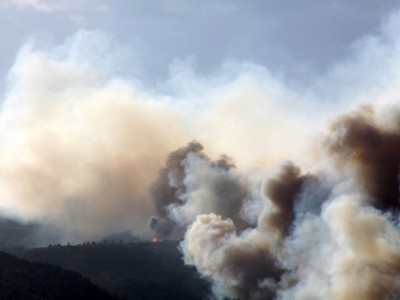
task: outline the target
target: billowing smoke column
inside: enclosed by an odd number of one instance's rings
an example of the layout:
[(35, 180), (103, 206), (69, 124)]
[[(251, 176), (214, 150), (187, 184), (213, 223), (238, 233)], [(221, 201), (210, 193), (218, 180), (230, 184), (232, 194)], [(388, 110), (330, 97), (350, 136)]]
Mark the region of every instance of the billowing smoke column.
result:
[[(216, 298), (247, 299), (393, 299), (400, 294), (400, 231), (398, 227), (399, 193), (400, 135), (396, 124), (388, 126), (381, 117), (388, 114), (387, 110), (375, 111), (373, 107), (364, 107), (340, 118), (333, 122), (329, 132), (322, 140), (322, 157), (330, 162), (314, 169), (314, 173), (303, 173), (300, 168), (291, 162), (286, 162), (255, 185), (250, 176), (239, 175), (231, 163), (222, 167), (208, 159), (199, 143), (193, 143), (170, 154), (166, 168), (160, 170), (160, 177), (152, 184), (153, 196), (161, 207), (159, 212), (164, 221), (186, 227), (181, 247), (186, 264), (195, 266), (202, 275), (212, 281)], [(400, 116), (399, 110), (390, 110), (392, 118), (398, 120)], [(256, 222), (250, 221), (249, 215), (255, 216)], [(203, 171), (208, 176), (200, 176)]]

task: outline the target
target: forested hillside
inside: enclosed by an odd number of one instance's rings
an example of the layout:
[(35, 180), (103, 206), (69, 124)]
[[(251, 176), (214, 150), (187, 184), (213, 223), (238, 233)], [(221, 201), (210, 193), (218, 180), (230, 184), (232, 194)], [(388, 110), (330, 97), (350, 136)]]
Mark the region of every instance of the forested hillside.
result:
[(17, 254), (29, 260), (44, 262), (60, 266), (67, 269), (76, 271), (89, 278), (95, 283), (111, 292), (128, 299), (155, 299), (159, 300), (166, 299), (206, 299), (210, 294), (210, 284), (198, 276), (196, 269), (185, 266), (182, 260), (182, 256), (178, 249), (178, 242), (161, 242), (157, 243), (137, 242), (138, 243), (92, 244), (73, 246), (55, 246), (22, 251)]
[(92, 284), (88, 279), (84, 278), (78, 273), (71, 271), (66, 271), (57, 266), (53, 266), (41, 263), (34, 263), (23, 260), (6, 253), (0, 251), (0, 299), (9, 300), (78, 300), (89, 299), (104, 300), (119, 299), (109, 295), (109, 293)]

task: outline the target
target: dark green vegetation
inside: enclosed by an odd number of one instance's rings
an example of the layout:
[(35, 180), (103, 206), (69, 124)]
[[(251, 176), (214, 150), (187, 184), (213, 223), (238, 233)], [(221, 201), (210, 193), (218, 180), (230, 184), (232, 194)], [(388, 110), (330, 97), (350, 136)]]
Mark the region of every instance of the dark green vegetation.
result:
[(47, 300), (94, 299), (98, 300), (114, 299), (105, 291), (96, 286), (76, 272), (62, 270), (60, 267), (52, 266), (41, 263), (34, 263), (23, 260), (3, 252), (0, 252), (0, 299), (9, 300)]
[(127, 299), (155, 299), (159, 300), (166, 299), (207, 299), (211, 293), (209, 283), (199, 277), (195, 269), (185, 266), (182, 260), (182, 255), (177, 248), (178, 242), (162, 242), (156, 243), (138, 242), (123, 244), (92, 244), (73, 246), (59, 246), (20, 251), (18, 255), (29, 260), (50, 263), (66, 269), (77, 271), (103, 288)]

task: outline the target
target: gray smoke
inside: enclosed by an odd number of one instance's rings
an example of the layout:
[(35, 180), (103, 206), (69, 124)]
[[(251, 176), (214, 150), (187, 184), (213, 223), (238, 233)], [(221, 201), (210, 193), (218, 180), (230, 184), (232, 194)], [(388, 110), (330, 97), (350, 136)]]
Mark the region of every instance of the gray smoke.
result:
[(249, 299), (389, 299), (396, 297), (400, 291), (400, 231), (395, 220), (397, 215), (381, 208), (377, 210), (364, 190), (363, 182), (347, 176), (342, 177), (340, 181), (326, 180), (327, 173), (318, 175), (302, 174), (299, 168), (291, 163), (284, 163), (272, 177), (268, 177), (260, 190), (261, 198), (264, 202), (258, 216), (258, 220), (255, 226), (242, 230), (229, 218), (223, 217), (214, 213), (198, 215), (194, 222), (189, 226), (181, 246), (187, 264), (195, 266), (201, 274), (212, 281), (216, 298)]
[(218, 160), (214, 161), (207, 157), (203, 151), (203, 146), (197, 142), (192, 142), (185, 146), (171, 153), (168, 157), (165, 168), (161, 169), (159, 173), (159, 177), (149, 185), (149, 193), (156, 204), (158, 214), (158, 219), (153, 217), (150, 225), (156, 232), (159, 236), (166, 237), (171, 233), (173, 224), (184, 227), (192, 223), (196, 218), (200, 214), (213, 212), (225, 218), (230, 218), (236, 220), (240, 220), (239, 215), (243, 200), (245, 199), (248, 192), (244, 183), (235, 171), (235, 167), (232, 163), (229, 157), (222, 155)]
[[(326, 133), (318, 140), (321, 162), (310, 172), (305, 173), (292, 162), (285, 162), (263, 177), (239, 172), (232, 161), (214, 162), (205, 154), (203, 146), (196, 142), (172, 152), (158, 179), (151, 185), (153, 197), (161, 207), (159, 211), (165, 225), (177, 224), (185, 232), (181, 247), (186, 264), (195, 266), (202, 275), (213, 283), (214, 295), (220, 299), (364, 299), (371, 300), (396, 298), (400, 291), (400, 232), (396, 220), (400, 206), (398, 202), (398, 170), (400, 163), (398, 156), (398, 125), (382, 122), (382, 116), (390, 116), (391, 121), (400, 119), (400, 110), (391, 108), (378, 110), (373, 107), (363, 107), (358, 110), (337, 118)], [(156, 232), (160, 227), (157, 222), (152, 222)]]
[[(371, 300), (384, 299), (395, 299), (400, 294), (400, 230), (396, 221), (400, 207), (398, 196), (399, 187), (398, 134), (397, 125), (381, 121), (382, 114), (387, 115), (388, 109), (377, 111), (372, 107), (362, 107), (359, 111), (338, 118), (321, 142), (321, 156), (326, 161), (316, 168), (314, 174), (301, 172), (300, 168), (289, 162), (285, 163), (260, 183), (259, 196), (252, 200), (264, 202), (260, 207), (257, 223), (243, 231), (236, 226), (232, 219), (214, 213), (199, 215), (189, 227), (181, 246), (187, 264), (196, 266), (200, 273), (212, 280), (216, 298), (249, 299), (365, 299)], [(389, 106), (391, 119), (400, 120), (400, 111)], [(254, 191), (248, 195), (257, 195)], [(250, 207), (245, 205), (241, 209)]]
[(233, 222), (229, 219), (224, 219), (212, 213), (199, 215), (186, 233), (185, 238), (181, 245), (186, 264), (195, 266), (202, 275), (213, 280), (215, 294), (219, 297), (224, 297), (246, 299), (271, 299), (278, 288), (278, 281), (282, 272), (271, 250), (274, 246), (274, 241), (266, 234), (257, 229), (249, 229), (239, 234)]
[(281, 260), (284, 254), (283, 241), (290, 231), (290, 227), (294, 219), (294, 203), (309, 175), (302, 175), (300, 169), (292, 163), (288, 162), (282, 165), (272, 177), (264, 185), (264, 189), (260, 188), (261, 198), (252, 201), (264, 201), (256, 225), (243, 230), (230, 219), (213, 213), (199, 215), (189, 227), (181, 246), (187, 264), (196, 266), (203, 275), (213, 280), (216, 297), (227, 297), (237, 299), (272, 299), (278, 290), (284, 270), (281, 265)]

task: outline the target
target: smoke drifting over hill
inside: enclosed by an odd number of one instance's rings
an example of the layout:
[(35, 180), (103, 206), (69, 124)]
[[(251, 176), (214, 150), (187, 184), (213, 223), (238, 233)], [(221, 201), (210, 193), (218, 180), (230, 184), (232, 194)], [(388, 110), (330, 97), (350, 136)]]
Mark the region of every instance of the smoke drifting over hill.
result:
[[(353, 62), (342, 63), (311, 86), (289, 89), (283, 78), (278, 80), (260, 66), (227, 64), (219, 73), (205, 79), (196, 75), (193, 70), (182, 68), (172, 73), (169, 81), (150, 89), (133, 79), (118, 77), (108, 64), (114, 56), (112, 50), (96, 55), (96, 51), (107, 39), (95, 33), (81, 32), (61, 46), (44, 50), (29, 45), (22, 49), (8, 78), (8, 90), (3, 100), (0, 115), (0, 205), (4, 215), (16, 215), (27, 224), (47, 224), (55, 228), (59, 241), (80, 242), (131, 229), (135, 235), (150, 239), (155, 234), (162, 238), (182, 238), (181, 249), (186, 263), (193, 266), (213, 283), (215, 296), (219, 298), (258, 299), (387, 299), (400, 293), (400, 231), (397, 220), (399, 216), (400, 112), (398, 99), (400, 43), (393, 24), (400, 24), (395, 15), (384, 29), (382, 40), (372, 37), (365, 39)], [(97, 49), (84, 49), (95, 58), (80, 57), (81, 47), (89, 40)], [(380, 73), (368, 72), (375, 67), (371, 61), (380, 61)], [(41, 226), (42, 237), (36, 239), (50, 240)]]

